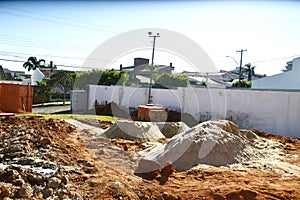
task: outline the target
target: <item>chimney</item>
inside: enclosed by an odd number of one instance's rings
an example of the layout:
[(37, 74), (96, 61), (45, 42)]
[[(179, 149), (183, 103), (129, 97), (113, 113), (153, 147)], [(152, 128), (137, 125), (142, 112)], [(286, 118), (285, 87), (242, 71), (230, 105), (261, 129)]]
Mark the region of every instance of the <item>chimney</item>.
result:
[(122, 67), (122, 64), (120, 64), (120, 72), (123, 68)]
[(170, 64), (170, 68), (172, 68), (174, 70), (175, 67), (173, 67), (172, 61)]

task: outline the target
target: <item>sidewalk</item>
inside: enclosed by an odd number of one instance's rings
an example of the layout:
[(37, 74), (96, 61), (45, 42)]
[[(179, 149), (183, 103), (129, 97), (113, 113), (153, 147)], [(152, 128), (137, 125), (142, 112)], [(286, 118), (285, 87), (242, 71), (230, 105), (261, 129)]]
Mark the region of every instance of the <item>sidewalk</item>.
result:
[(55, 106), (43, 107), (33, 107), (32, 109), (32, 113), (45, 114), (51, 114), (60, 112), (69, 111), (71, 110), (70, 105), (64, 105), (66, 106), (60, 105), (59, 106)]

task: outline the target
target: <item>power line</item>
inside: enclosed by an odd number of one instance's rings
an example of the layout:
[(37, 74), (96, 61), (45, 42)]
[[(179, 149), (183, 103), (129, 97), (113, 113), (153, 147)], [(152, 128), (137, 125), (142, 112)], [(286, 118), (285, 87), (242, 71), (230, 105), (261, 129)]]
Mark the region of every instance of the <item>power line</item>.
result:
[[(0, 51), (0, 55), (5, 56), (12, 56), (14, 57), (27, 58), (23, 56), (24, 57), (16, 56), (12, 55), (11, 54), (15, 54), (31, 56), (33, 55), (38, 56), (49, 57), (53, 57), (66, 59), (70, 59), (85, 60), (102, 61), (111, 61), (111, 59), (107, 59), (103, 58), (102, 59), (98, 58), (89, 58), (79, 57), (63, 56), (56, 55), (42, 54), (32, 54), (16, 52), (6, 51)], [(131, 62), (123, 60), (118, 60), (121, 62), (127, 63), (131, 63)], [(11, 55), (8, 55), (6, 54), (10, 54)]]
[(57, 21), (49, 19), (44, 19), (32, 16), (25, 15), (21, 14), (12, 13), (7, 11), (2, 11), (0, 14), (4, 14), (20, 17), (32, 19), (41, 21), (55, 23), (57, 24), (70, 26), (83, 29), (88, 29), (96, 31), (106, 32), (111, 33), (118, 33), (114, 31), (110, 31), (102, 29), (93, 28), (88, 26), (84, 26), (68, 23)]
[(300, 57), (300, 54), (295, 54), (297, 55), (283, 57), (279, 58), (277, 58), (265, 60), (251, 61), (254, 63), (265, 62), (269, 62), (279, 60), (288, 59), (289, 58)]
[(33, 39), (21, 37), (9, 35), (1, 34), (1, 36), (0, 40), (4, 41), (19, 42), (33, 43), (37, 43), (44, 46), (44, 45), (49, 46), (57, 46), (66, 47), (77, 48), (78, 46), (71, 44), (60, 42), (51, 42), (44, 40)]
[(98, 27), (99, 26), (106, 27), (112, 29), (117, 29), (114, 27), (112, 27), (104, 25), (96, 24), (86, 21), (74, 19), (68, 18), (59, 17), (54, 15), (51, 15), (43, 13), (35, 12), (27, 10), (20, 9), (3, 6), (0, 6), (0, 7), (8, 9), (17, 11), (21, 12), (30, 13), (35, 15), (39, 15), (44, 17), (45, 16), (54, 18), (59, 19), (64, 21), (68, 21), (77, 22), (84, 24), (90, 24), (90, 25)]

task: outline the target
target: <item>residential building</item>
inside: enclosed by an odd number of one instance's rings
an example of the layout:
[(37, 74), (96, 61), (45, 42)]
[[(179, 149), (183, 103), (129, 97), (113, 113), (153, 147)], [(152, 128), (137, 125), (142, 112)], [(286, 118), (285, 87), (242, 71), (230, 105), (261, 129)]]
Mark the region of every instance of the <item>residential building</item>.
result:
[(260, 79), (259, 79), (252, 81), (252, 89), (260, 89), (281, 90), (300, 90), (300, 57), (299, 57), (297, 58), (296, 58), (291, 61), (287, 62), (286, 70), (283, 70), (287, 72), (285, 72), (271, 76)]
[(149, 59), (143, 58), (134, 58), (134, 64), (133, 66), (123, 67), (121, 63), (120, 68), (120, 70), (125, 70), (128, 72), (129, 76), (129, 80), (132, 84), (133, 85), (148, 85), (150, 81), (150, 79), (151, 73), (153, 79), (158, 76), (162, 74), (167, 73), (171, 74), (174, 69), (174, 68), (171, 62), (170, 65), (155, 65), (154, 69), (151, 72), (150, 68)]

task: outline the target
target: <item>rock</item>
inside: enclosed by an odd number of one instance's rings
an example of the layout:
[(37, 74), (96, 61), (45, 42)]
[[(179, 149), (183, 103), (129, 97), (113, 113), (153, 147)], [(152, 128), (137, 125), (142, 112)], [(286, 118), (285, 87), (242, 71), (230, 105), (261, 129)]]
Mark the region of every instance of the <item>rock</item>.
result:
[(52, 143), (50, 139), (45, 137), (42, 137), (39, 142), (40, 142), (40, 144), (44, 147), (46, 147)]
[(59, 197), (59, 199), (68, 199), (68, 196), (69, 192), (65, 189), (61, 189), (63, 190), (60, 190), (58, 195)]
[(61, 183), (64, 183), (62, 184), (67, 185), (69, 181), (68, 177), (66, 176), (62, 176), (61, 179)]
[(51, 188), (58, 188), (60, 186), (61, 180), (60, 179), (56, 177), (52, 177), (52, 179), (51, 177), (47, 185), (47, 186)]
[(12, 185), (8, 183), (0, 182), (0, 198), (9, 197), (12, 195)]
[(25, 198), (29, 199), (31, 198), (33, 194), (33, 190), (30, 185), (31, 184), (26, 183), (20, 187), (16, 195), (19, 198)]
[(91, 174), (96, 172), (98, 170), (94, 167), (91, 167), (83, 166), (83, 171), (88, 174)]
[(54, 190), (51, 188), (46, 188), (45, 191), (45, 196), (48, 197), (53, 195), (54, 194)]
[(21, 186), (25, 184), (25, 181), (21, 178), (17, 179), (16, 178), (13, 182), (13, 184), (17, 186)]
[(18, 171), (13, 169), (6, 169), (2, 174), (0, 178), (0, 180), (2, 180), (8, 183), (12, 183), (13, 181), (14, 180), (20, 178), (20, 175)]
[(155, 171), (160, 169), (160, 164), (157, 162), (152, 160), (142, 159), (141, 159), (138, 164), (138, 168), (135, 171), (135, 173), (146, 173)]
[(44, 178), (43, 177), (39, 175), (35, 175), (30, 173), (30, 174), (27, 175), (27, 178), (30, 184), (33, 185), (43, 185), (44, 181)]

